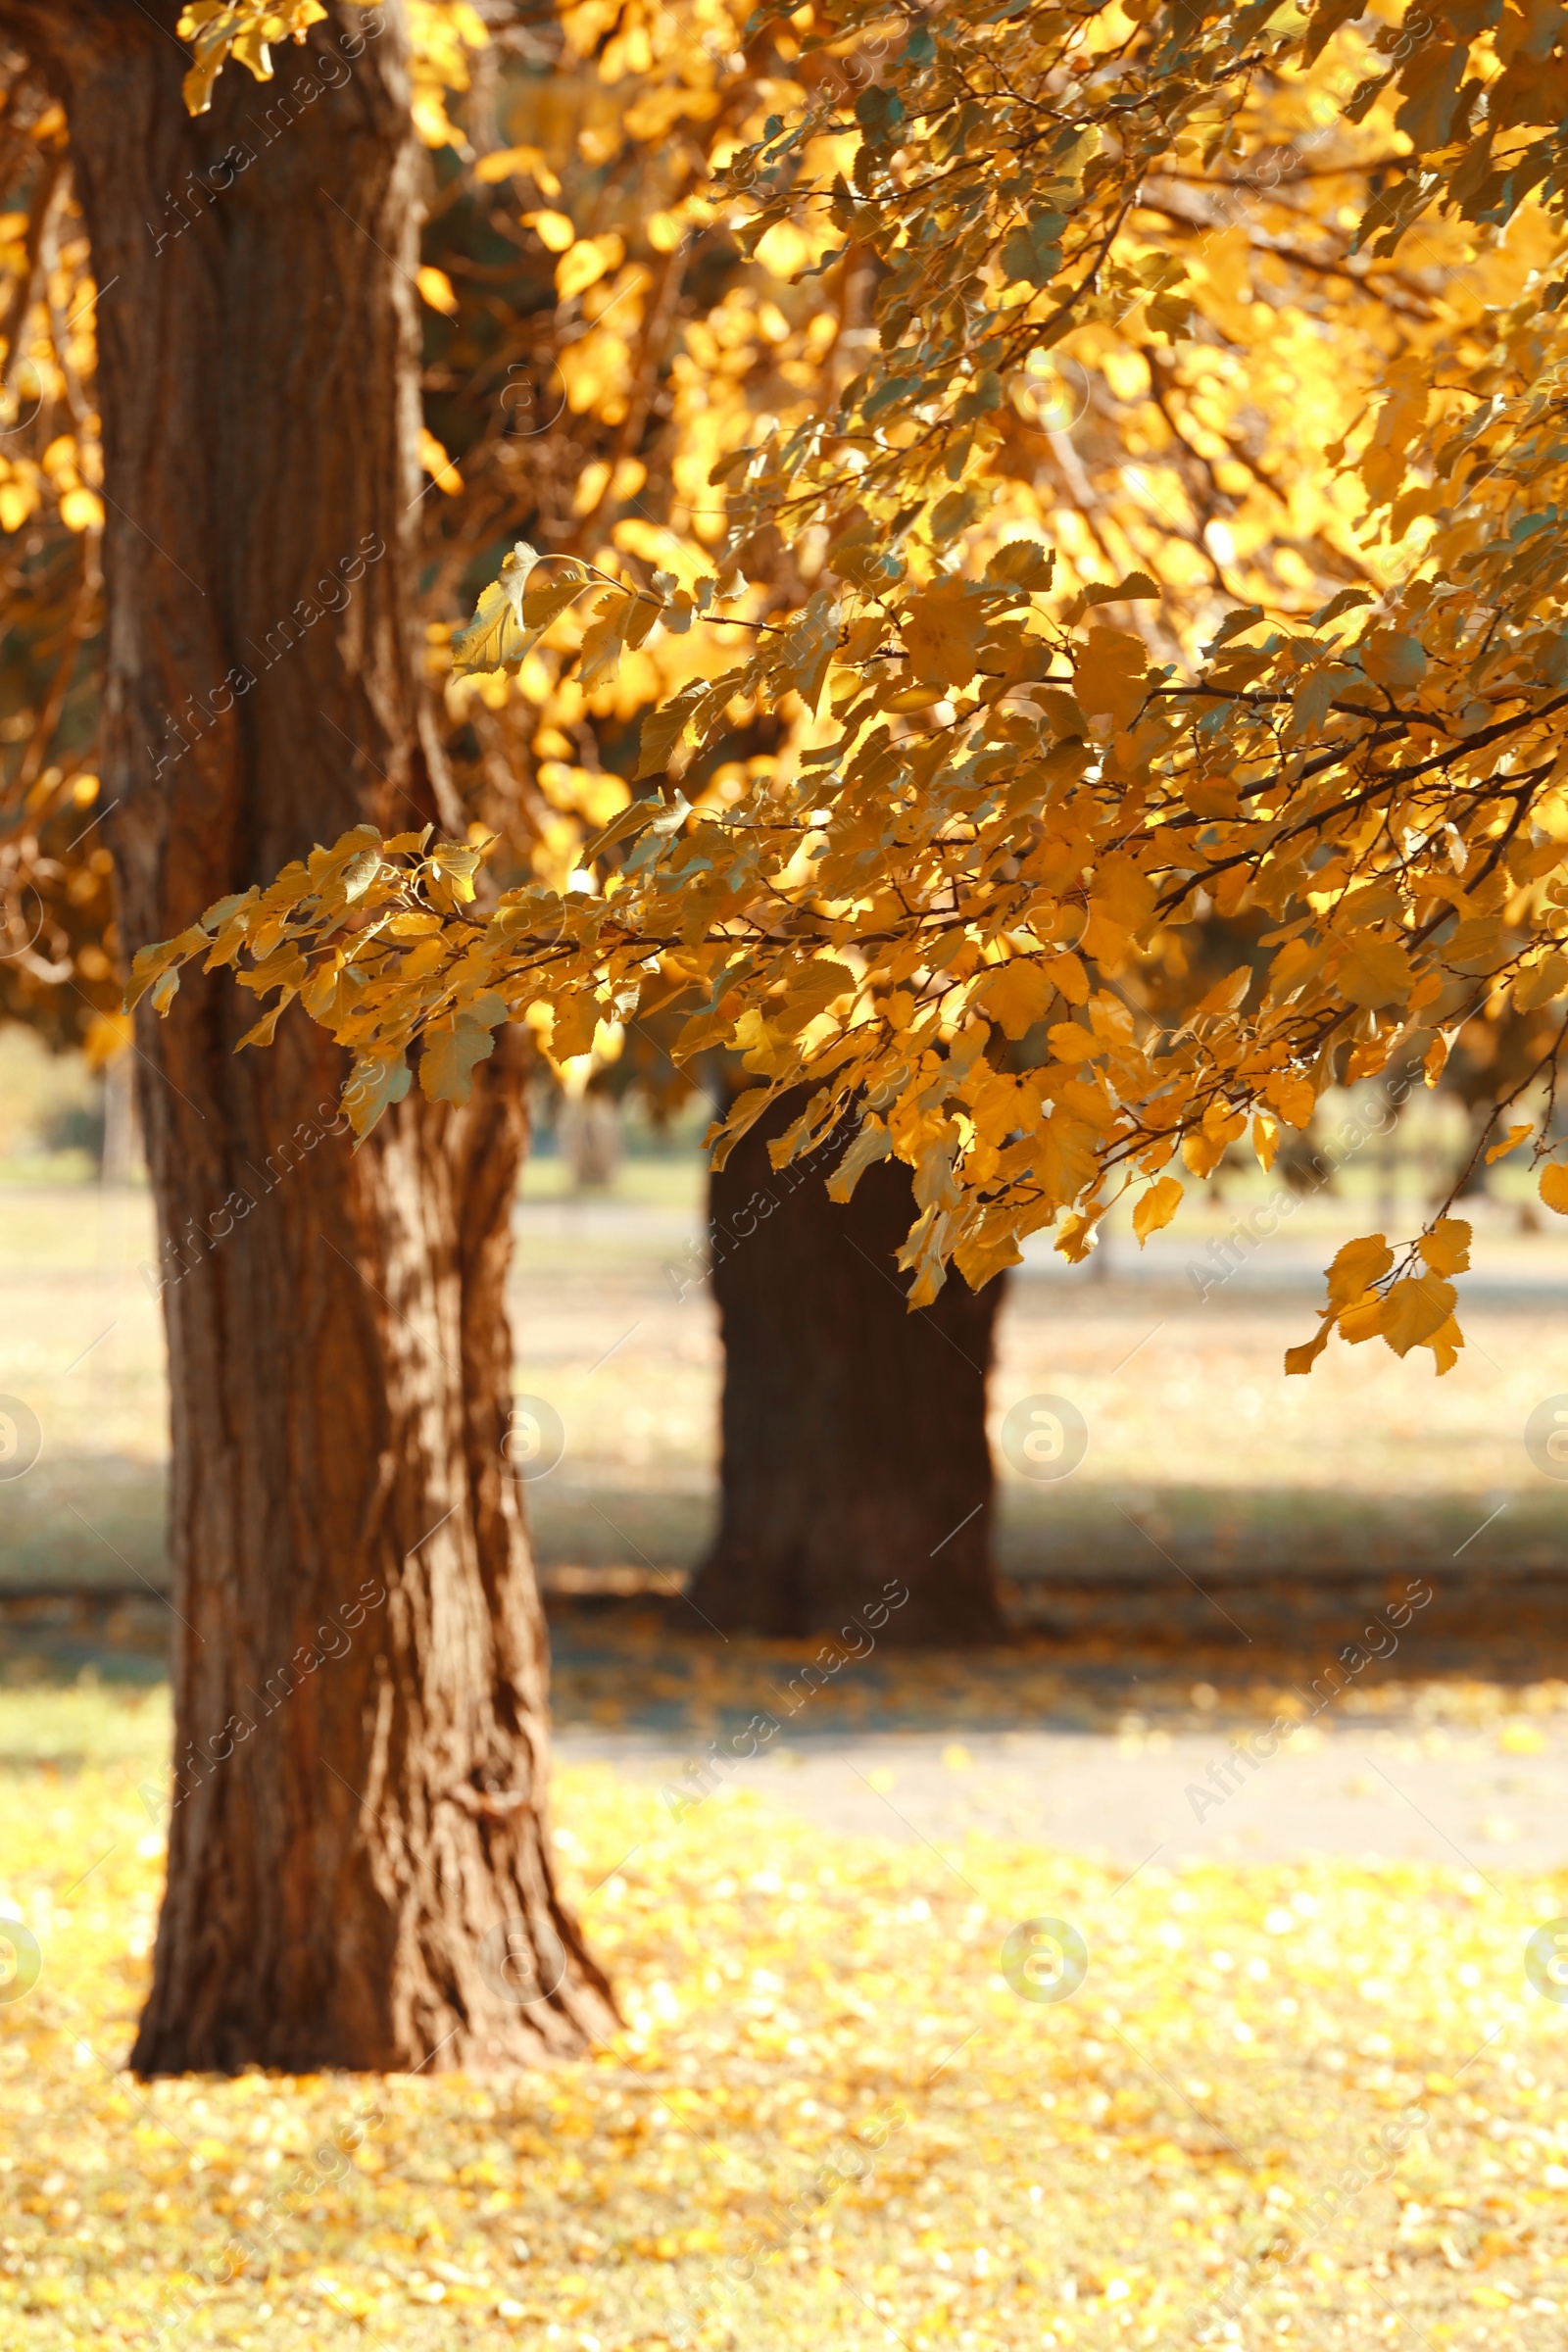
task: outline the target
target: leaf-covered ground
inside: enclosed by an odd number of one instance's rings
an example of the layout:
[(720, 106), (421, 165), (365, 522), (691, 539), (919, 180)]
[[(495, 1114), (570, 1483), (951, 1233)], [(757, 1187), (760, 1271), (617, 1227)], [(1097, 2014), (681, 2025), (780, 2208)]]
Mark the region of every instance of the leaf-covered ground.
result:
[[(0, 2008), (0, 2343), (19, 2352), (117, 2346), (558, 2345), (578, 2352), (665, 2343), (695, 2323), (701, 2346), (1188, 2346), (1204, 2339), (1252, 2345), (1560, 2345), (1568, 2302), (1567, 2013), (1526, 1982), (1526, 1938), (1568, 1906), (1568, 1876), (1481, 1878), (1458, 1865), (1150, 1867), (1128, 1882), (1070, 1856), (977, 1838), (945, 1850), (836, 1839), (729, 1787), (676, 1822), (654, 1790), (579, 1765), (558, 1777), (563, 1863), (628, 2020), (617, 2044), (557, 2074), (496, 2084), (443, 2077), (131, 2083), (118, 2069), (146, 1978), (164, 1846), (155, 1809), (168, 1733), (165, 1694), (29, 1690), (0, 1700), (0, 1909), (36, 1932), (42, 1967), (32, 1990)], [(1011, 1989), (1001, 1952), (1011, 1929), (1046, 1915), (1076, 1928), (1089, 1971), (1072, 1998), (1036, 2002)]]

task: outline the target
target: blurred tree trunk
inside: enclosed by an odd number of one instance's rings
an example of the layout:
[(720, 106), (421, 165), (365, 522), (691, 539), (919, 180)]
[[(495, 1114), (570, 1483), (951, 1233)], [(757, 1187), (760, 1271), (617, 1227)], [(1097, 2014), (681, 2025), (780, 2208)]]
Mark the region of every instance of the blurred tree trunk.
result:
[[(410, 1096), (353, 1156), (337, 1121), (338, 1051), (294, 1012), (272, 1051), (233, 1054), (256, 1004), (224, 976), (188, 985), (168, 1021), (138, 1020), (142, 1119), (159, 1214), (172, 1401), (172, 1558), (177, 1606), (175, 1799), (152, 1989), (131, 2061), (138, 2070), (495, 2067), (575, 2049), (612, 2020), (607, 1988), (554, 1891), (547, 1826), (546, 1643), (518, 1494), (506, 1469), (512, 1352), (503, 1303), (512, 1202), (525, 1140), (516, 1038), (507, 1041), (461, 1111)], [(421, 159), (412, 130), (402, 12), (336, 11), (260, 85), (230, 62), (203, 120), (185, 115), (177, 0), (0, 0), (0, 23), (34, 52), (63, 98), (94, 259), (106, 463), (108, 648), (103, 775), (126, 955), (366, 818), (387, 831), (458, 822), (423, 702), (414, 575), (418, 407), (417, 235)]]
[(931, 1307), (910, 1314), (895, 1257), (914, 1215), (908, 1169), (887, 1161), (866, 1170), (847, 1204), (831, 1201), (823, 1180), (844, 1148), (829, 1144), (812, 1164), (773, 1171), (764, 1147), (798, 1116), (805, 1096), (789, 1097), (750, 1133), (710, 1182), (710, 1246), (725, 1353), (720, 1527), (691, 1591), (695, 1605), (722, 1629), (794, 1636), (831, 1634), (893, 1588), (908, 1594), (891, 1607), (875, 1639), (897, 1646), (987, 1642), (1003, 1631), (991, 1562), (993, 1475), (984, 1423), (1000, 1280), (976, 1295), (954, 1273)]

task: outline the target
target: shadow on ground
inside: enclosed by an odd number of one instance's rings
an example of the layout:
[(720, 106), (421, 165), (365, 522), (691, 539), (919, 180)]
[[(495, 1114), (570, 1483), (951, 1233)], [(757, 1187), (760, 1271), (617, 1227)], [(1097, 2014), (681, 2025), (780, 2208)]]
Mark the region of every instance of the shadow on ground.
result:
[[(856, 1661), (816, 1642), (724, 1639), (697, 1618), (674, 1577), (628, 1569), (562, 1571), (546, 1578), (557, 1728), (718, 1734), (768, 1710), (789, 1735), (880, 1730), (1117, 1729), (1130, 1712), (1173, 1728), (1257, 1719), (1277, 1710), (1304, 1718), (1328, 1704), (1386, 1719), (1402, 1717), (1435, 1683), (1505, 1694), (1568, 1679), (1568, 1576), (1470, 1571), (1450, 1563), (1447, 1573), (1365, 1572), (1294, 1577), (1215, 1575), (1202, 1590), (1176, 1572), (1011, 1582), (1004, 1589), (1011, 1637), (994, 1648), (909, 1655), (881, 1647)], [(101, 1683), (146, 1687), (166, 1679), (173, 1621), (170, 1602), (137, 1588), (78, 1588), (0, 1595), (0, 1689)]]

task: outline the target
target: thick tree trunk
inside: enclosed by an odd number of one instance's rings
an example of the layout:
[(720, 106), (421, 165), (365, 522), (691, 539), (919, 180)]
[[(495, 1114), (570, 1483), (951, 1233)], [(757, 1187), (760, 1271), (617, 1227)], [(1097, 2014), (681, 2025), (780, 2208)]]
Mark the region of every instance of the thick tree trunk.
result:
[(910, 1314), (895, 1255), (914, 1216), (908, 1170), (889, 1161), (866, 1170), (847, 1204), (831, 1201), (823, 1181), (843, 1148), (828, 1145), (813, 1163), (773, 1171), (764, 1147), (798, 1116), (801, 1100), (789, 1099), (748, 1135), (710, 1184), (710, 1244), (725, 1351), (720, 1530), (692, 1589), (694, 1603), (720, 1628), (792, 1636), (835, 1632), (892, 1589), (908, 1594), (892, 1605), (875, 1639), (899, 1646), (987, 1642), (1002, 1631), (990, 1557), (993, 1477), (985, 1428), (985, 1398), (1001, 1282), (976, 1295), (954, 1275), (931, 1307)]
[[(169, 1019), (138, 1024), (143, 1118), (161, 1224), (172, 1401), (172, 1556), (178, 1612), (175, 1788), (166, 1896), (136, 2069), (498, 2067), (575, 2049), (612, 2021), (608, 1990), (554, 1891), (546, 1817), (546, 1644), (517, 1490), (507, 1473), (511, 1353), (503, 1301), (512, 1200), (525, 1139), (514, 1044), (505, 1044), (462, 1111), (407, 1099), (354, 1156), (335, 1117), (341, 1056), (294, 1010), (271, 1051), (233, 1052), (258, 1006), (226, 977), (190, 981)], [(106, 449), (108, 639), (104, 776), (127, 954), (367, 817), (391, 830), (455, 816), (421, 703), (413, 531), (417, 494), (417, 175), (401, 12), (337, 11), (261, 85), (230, 62), (206, 119), (184, 114), (176, 0), (40, 7), (0, 0), (0, 18), (47, 60), (65, 100), (98, 284), (99, 382)]]

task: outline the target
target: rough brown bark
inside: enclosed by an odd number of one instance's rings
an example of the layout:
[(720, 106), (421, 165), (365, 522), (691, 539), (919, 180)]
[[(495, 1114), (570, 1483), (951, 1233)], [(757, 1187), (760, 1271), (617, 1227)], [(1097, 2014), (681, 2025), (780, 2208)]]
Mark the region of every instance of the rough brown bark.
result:
[[(512, 1358), (502, 1297), (524, 1127), (514, 1041), (505, 1045), (463, 1110), (405, 1100), (356, 1156), (333, 1127), (341, 1058), (295, 1011), (269, 1052), (233, 1050), (259, 1007), (226, 978), (190, 981), (167, 1021), (139, 1020), (141, 1101), (162, 1234), (172, 1405), (172, 1560), (177, 1605), (175, 1802), (152, 1989), (131, 2060), (137, 2070), (497, 2067), (574, 2049), (612, 2022), (608, 1989), (554, 1890), (546, 1816), (546, 1644), (518, 1494), (504, 1458)], [(387, 830), (455, 815), (422, 705), (414, 580), (418, 412), (416, 270), (419, 181), (400, 12), (337, 11), (260, 86), (231, 62), (203, 120), (184, 113), (175, 0), (39, 7), (0, 0), (0, 20), (45, 59), (63, 97), (94, 258), (106, 463), (108, 655), (104, 776), (127, 954), (368, 816)]]
[(953, 1275), (931, 1307), (910, 1314), (895, 1259), (914, 1215), (908, 1170), (889, 1161), (866, 1170), (847, 1204), (831, 1201), (823, 1181), (843, 1147), (827, 1146), (815, 1162), (774, 1172), (764, 1147), (798, 1116), (803, 1099), (787, 1098), (744, 1139), (710, 1184), (710, 1244), (724, 1348), (720, 1529), (691, 1590), (694, 1602), (719, 1628), (789, 1636), (833, 1633), (891, 1587), (907, 1589), (875, 1637), (893, 1646), (985, 1642), (1003, 1631), (990, 1557), (993, 1477), (985, 1425), (985, 1397), (1001, 1281), (976, 1294)]

